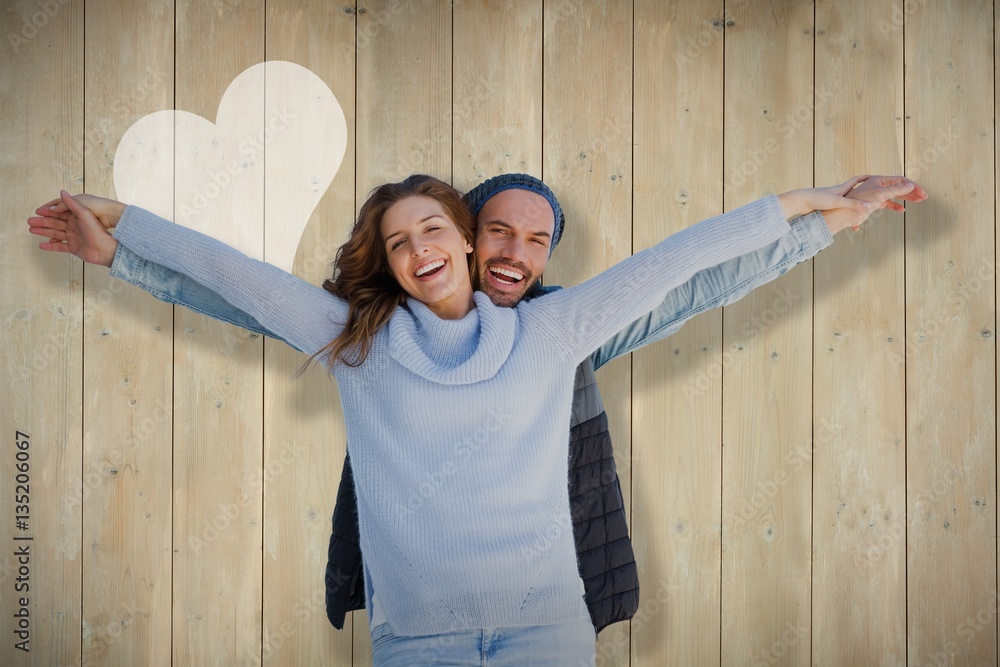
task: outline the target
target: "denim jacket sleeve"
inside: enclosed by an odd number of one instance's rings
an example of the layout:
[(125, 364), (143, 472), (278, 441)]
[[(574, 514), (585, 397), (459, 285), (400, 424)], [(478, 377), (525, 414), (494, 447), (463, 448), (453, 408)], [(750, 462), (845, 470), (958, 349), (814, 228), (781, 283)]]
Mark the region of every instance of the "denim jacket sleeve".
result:
[(232, 305), (218, 294), (190, 277), (145, 259), (128, 249), (125, 245), (120, 243), (117, 248), (111, 269), (111, 275), (148, 292), (159, 300), (187, 307), (191, 310), (240, 327), (253, 332), (287, 342), (264, 327), (252, 316)]
[(824, 217), (818, 210), (789, 223), (789, 232), (772, 244), (761, 249), (741, 256), (695, 274), (689, 281), (672, 290), (658, 307), (649, 314), (635, 321), (615, 335), (592, 354), (591, 359), (596, 369), (618, 357), (665, 338), (675, 333), (691, 318), (708, 310), (734, 303), (756, 288), (781, 276), (797, 264), (813, 257), (832, 243), (833, 239)]

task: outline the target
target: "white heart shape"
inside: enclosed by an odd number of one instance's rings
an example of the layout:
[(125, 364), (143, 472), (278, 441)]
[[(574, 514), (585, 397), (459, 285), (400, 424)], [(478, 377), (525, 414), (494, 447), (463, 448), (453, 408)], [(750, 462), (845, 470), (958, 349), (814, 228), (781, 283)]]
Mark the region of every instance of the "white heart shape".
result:
[[(290, 272), (304, 228), (340, 166), (346, 149), (347, 127), (343, 109), (327, 85), (309, 69), (286, 61), (270, 61), (249, 67), (232, 81), (220, 101), (215, 124), (191, 112), (168, 110), (155, 112), (136, 121), (124, 134), (115, 154), (114, 177), (116, 197), (218, 239), (254, 258), (264, 260)], [(265, 204), (267, 225), (266, 246), (264, 228)]]

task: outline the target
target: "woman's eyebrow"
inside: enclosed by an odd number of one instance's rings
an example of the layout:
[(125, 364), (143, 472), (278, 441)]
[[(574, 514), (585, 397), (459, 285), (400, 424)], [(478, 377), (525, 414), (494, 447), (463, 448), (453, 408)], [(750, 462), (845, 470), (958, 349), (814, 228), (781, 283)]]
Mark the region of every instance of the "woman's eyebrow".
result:
[[(422, 223), (434, 218), (442, 217), (441, 214), (434, 213), (427, 216), (421, 219), (418, 223)], [(392, 237), (403, 234), (402, 230), (391, 233), (384, 238), (384, 242), (388, 242)]]

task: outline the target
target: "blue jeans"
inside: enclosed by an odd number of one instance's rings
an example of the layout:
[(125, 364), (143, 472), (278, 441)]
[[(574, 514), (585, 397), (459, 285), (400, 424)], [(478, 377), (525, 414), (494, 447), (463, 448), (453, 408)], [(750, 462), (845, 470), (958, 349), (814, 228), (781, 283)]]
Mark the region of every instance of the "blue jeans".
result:
[(395, 636), (386, 622), (372, 630), (373, 667), (408, 666), (433, 666), (519, 667), (531, 665), (547, 666), (558, 665), (569, 667), (593, 667), (596, 663), (596, 634), (589, 616), (553, 625), (463, 630), (438, 634), (414, 636)]

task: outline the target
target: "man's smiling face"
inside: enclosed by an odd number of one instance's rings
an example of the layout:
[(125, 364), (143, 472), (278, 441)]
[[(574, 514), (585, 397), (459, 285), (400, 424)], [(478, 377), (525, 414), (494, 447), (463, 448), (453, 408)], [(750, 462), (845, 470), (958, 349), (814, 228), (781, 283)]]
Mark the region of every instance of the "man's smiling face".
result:
[(547, 265), (555, 222), (552, 208), (544, 197), (534, 192), (521, 189), (507, 189), (488, 199), (479, 212), (476, 245), (476, 252), (480, 281), (479, 288), (497, 305), (503, 307), (515, 307), (530, 287), (535, 284)]

